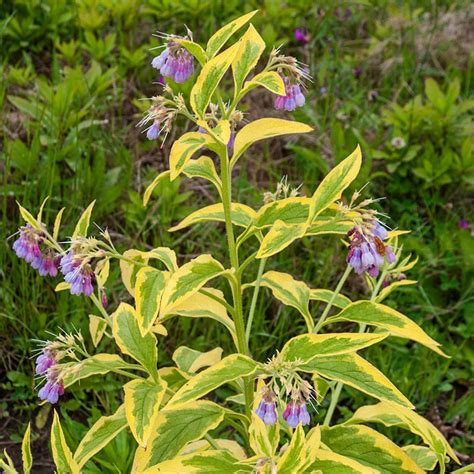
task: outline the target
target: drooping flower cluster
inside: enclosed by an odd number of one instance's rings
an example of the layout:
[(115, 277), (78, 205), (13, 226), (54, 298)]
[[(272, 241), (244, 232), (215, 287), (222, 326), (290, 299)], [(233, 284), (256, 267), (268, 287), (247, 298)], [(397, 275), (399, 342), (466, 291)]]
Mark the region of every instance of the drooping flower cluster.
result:
[(95, 279), (95, 275), (90, 264), (89, 265), (88, 260), (75, 255), (74, 251), (71, 248), (61, 260), (61, 272), (63, 273), (65, 281), (71, 284), (71, 288), (70, 291), (72, 295), (78, 295), (83, 294), (86, 296), (90, 296), (93, 292), (93, 280)]
[(310, 423), (311, 419), (308, 411), (306, 402), (299, 400), (291, 400), (287, 405), (283, 413), (283, 417), (290, 427), (296, 428), (300, 422), (304, 427)]
[(270, 425), (274, 425), (277, 421), (278, 417), (276, 407), (277, 407), (276, 400), (276, 396), (272, 389), (266, 388), (261, 400), (256, 410), (256, 414), (263, 420), (265, 424)]
[[(136, 126), (143, 126), (148, 125), (146, 129), (146, 135), (149, 140), (154, 140), (158, 139), (162, 132), (168, 133), (170, 131), (172, 122), (175, 116), (175, 112), (166, 106), (167, 100), (162, 96), (157, 96), (152, 98), (152, 104), (145, 117)], [(151, 125), (147, 124), (151, 123)]]
[(46, 246), (42, 245), (44, 242), (44, 237), (40, 231), (28, 224), (24, 226), (19, 229), (20, 236), (13, 244), (13, 249), (18, 257), (23, 259), (39, 272), (40, 276), (48, 276), (55, 277), (58, 272), (59, 257), (53, 250)]
[(191, 77), (194, 72), (194, 63), (193, 56), (177, 42), (170, 39), (167, 44), (166, 48), (157, 56), (152, 61), (152, 67), (160, 71), (163, 76), (170, 78), (177, 83), (184, 83)]
[(56, 404), (60, 396), (64, 394), (64, 385), (59, 376), (59, 372), (55, 368), (57, 361), (57, 353), (54, 347), (54, 343), (48, 343), (44, 348), (36, 360), (36, 374), (40, 376), (45, 376), (46, 382), (43, 387), (39, 390), (38, 395), (41, 400), (46, 400), (52, 404)]
[(388, 236), (388, 232), (375, 217), (361, 225), (357, 225), (348, 232), (348, 235), (351, 239), (347, 261), (358, 274), (366, 272), (372, 277), (377, 277), (381, 268), (384, 264), (385, 260), (390, 264), (395, 262), (396, 258), (390, 245), (385, 245), (384, 241)]
[(290, 78), (284, 76), (283, 80), (285, 85), (285, 95), (277, 96), (274, 104), (276, 109), (280, 110), (293, 111), (298, 107), (302, 107), (305, 103), (305, 97), (302, 92), (300, 86), (297, 82), (293, 82)]

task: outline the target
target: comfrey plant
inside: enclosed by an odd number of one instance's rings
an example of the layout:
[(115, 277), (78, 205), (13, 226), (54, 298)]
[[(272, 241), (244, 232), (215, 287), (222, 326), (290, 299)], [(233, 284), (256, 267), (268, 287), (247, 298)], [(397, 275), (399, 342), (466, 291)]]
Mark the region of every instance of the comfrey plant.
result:
[[(136, 442), (132, 473), (317, 473), (420, 473), (438, 467), (444, 473), (447, 460), (458, 458), (440, 432), (414, 410), (413, 404), (375, 367), (358, 352), (389, 337), (404, 338), (423, 345), (444, 357), (438, 343), (407, 317), (381, 303), (399, 285), (411, 284), (404, 274), (416, 263), (401, 258), (400, 231), (388, 231), (370, 199), (360, 202), (358, 192), (347, 202), (341, 195), (355, 179), (362, 163), (359, 147), (331, 171), (309, 197), (300, 196), (283, 181), (275, 193), (266, 193), (264, 205), (257, 210), (232, 200), (232, 170), (254, 142), (276, 136), (312, 132), (308, 125), (278, 118), (262, 118), (243, 125), (243, 114), (238, 108), (240, 101), (257, 86), (275, 95), (275, 108), (289, 110), (304, 104), (302, 84), (307, 74), (297, 61), (273, 49), (265, 66), (258, 66), (266, 45), (252, 25), (230, 48), (225, 45), (252, 17), (255, 11), (231, 22), (212, 36), (204, 49), (188, 35), (167, 37), (166, 49), (154, 59), (151, 65), (176, 82), (194, 81), (189, 97), (173, 94), (173, 82), (165, 86), (142, 123), (147, 125), (148, 138), (157, 139), (162, 131), (168, 132), (178, 114), (187, 118), (193, 129), (172, 143), (168, 170), (158, 175), (145, 192), (144, 205), (148, 203), (158, 182), (182, 176), (205, 179), (215, 187), (218, 201), (191, 214), (169, 231), (175, 232), (201, 222), (224, 222), (229, 258), (221, 263), (208, 253), (178, 264), (174, 250), (162, 247), (147, 251), (136, 249), (118, 252), (106, 230), (97, 238), (87, 237), (93, 204), (84, 211), (66, 248), (58, 242), (62, 211), (57, 218), (51, 234), (42, 222), (41, 211), (37, 218), (19, 206), (26, 223), (13, 246), (18, 255), (50, 278), (62, 273), (64, 280), (56, 289), (92, 299), (98, 313), (90, 316), (90, 343), (79, 334), (65, 334), (41, 344), (36, 363), (40, 399), (55, 404), (83, 378), (111, 373), (129, 380), (123, 385), (122, 404), (115, 413), (104, 413), (72, 452), (66, 441), (57, 412), (53, 421), (51, 443), (57, 472), (93, 472), (95, 456), (123, 430), (130, 430)], [(266, 261), (300, 238), (323, 238), (328, 234), (339, 234), (347, 246), (347, 268), (334, 291), (313, 287), (281, 271), (265, 271)], [(263, 288), (269, 288), (276, 300), (297, 310), (306, 324), (305, 333), (291, 339), (281, 348), (275, 347), (268, 361), (253, 360), (250, 343), (256, 304)], [(236, 353), (223, 356), (220, 347), (204, 354), (184, 346), (177, 348), (172, 357), (175, 365), (166, 367), (159, 363), (158, 348), (167, 345), (166, 338), (176, 317), (213, 319), (232, 338)], [(333, 424), (333, 417), (343, 386), (355, 388), (379, 401), (360, 408), (343, 424)], [(107, 308), (106, 287), (112, 262), (119, 261), (122, 282), (130, 295), (115, 308)], [(363, 275), (372, 290), (370, 300), (352, 301), (341, 292), (351, 270)], [(369, 425), (376, 423), (411, 430), (423, 444), (399, 447)], [(224, 400), (212, 392), (225, 383), (236, 393)], [(314, 314), (309, 307), (312, 300), (326, 304), (322, 314)], [(348, 322), (359, 326), (359, 332), (327, 332), (349, 327)], [(233, 89), (229, 96), (226, 74), (232, 77)], [(108, 352), (93, 353), (99, 344)], [(257, 278), (247, 277), (253, 266)]]

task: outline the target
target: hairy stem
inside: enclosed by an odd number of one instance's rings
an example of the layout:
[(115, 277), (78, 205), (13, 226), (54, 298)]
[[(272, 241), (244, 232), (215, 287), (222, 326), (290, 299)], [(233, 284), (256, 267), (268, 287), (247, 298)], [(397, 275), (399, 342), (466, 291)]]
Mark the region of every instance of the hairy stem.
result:
[(336, 298), (339, 294), (352, 269), (353, 268), (348, 264), (344, 273), (338, 283), (332, 295), (321, 316), (313, 331), (313, 333), (317, 334), (323, 325)]

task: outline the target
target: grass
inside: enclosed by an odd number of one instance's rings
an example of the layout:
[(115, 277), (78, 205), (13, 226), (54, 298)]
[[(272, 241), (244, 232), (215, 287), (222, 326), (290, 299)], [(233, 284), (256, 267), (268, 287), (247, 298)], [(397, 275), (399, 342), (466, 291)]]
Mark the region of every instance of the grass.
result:
[[(302, 194), (310, 194), (325, 172), (361, 142), (365, 162), (356, 186), (371, 196), (386, 196), (380, 207), (391, 217), (390, 226), (413, 230), (404, 240), (405, 252), (418, 254), (420, 261), (410, 276), (420, 284), (395, 294), (387, 303), (413, 318), (433, 337), (441, 342), (452, 359), (442, 359), (423, 348), (395, 340), (368, 351), (369, 358), (414, 402), (418, 409), (442, 429), (466, 462), (472, 461), (473, 389), (474, 352), (469, 342), (474, 334), (473, 231), (472, 154), (460, 149), (472, 140), (472, 116), (467, 108), (468, 131), (456, 120), (442, 128), (443, 139), (435, 141), (436, 125), (417, 133), (409, 110), (404, 113), (409, 127), (403, 130), (386, 119), (386, 111), (396, 104), (403, 106), (417, 95), (425, 96), (425, 78), (432, 77), (445, 89), (457, 79), (461, 87), (456, 104), (467, 104), (472, 96), (472, 55), (465, 53), (469, 32), (464, 19), (473, 16), (470, 2), (375, 2), (338, 8), (305, 1), (267, 2), (255, 21), (265, 37), (308, 63), (315, 81), (307, 86), (308, 105), (294, 116), (316, 128), (311, 137), (296, 141), (276, 140), (255, 148), (236, 174), (235, 195), (250, 205), (260, 205), (263, 192), (274, 188), (284, 174), (294, 186), (303, 183)], [(0, 21), (2, 48), (0, 98), (1, 114), (2, 226), (4, 237), (13, 234), (20, 223), (14, 200), (35, 211), (47, 195), (46, 223), (65, 205), (64, 222), (72, 222), (90, 201), (98, 199), (93, 221), (109, 229), (118, 248), (152, 248), (162, 244), (176, 249), (181, 260), (207, 249), (217, 258), (223, 256), (222, 227), (208, 225), (169, 234), (167, 228), (210, 200), (213, 192), (200, 181), (159, 186), (148, 209), (141, 206), (141, 196), (147, 184), (165, 167), (172, 135), (162, 149), (147, 141), (135, 126), (145, 105), (140, 99), (156, 92), (155, 76), (148, 64), (158, 41), (150, 35), (157, 30), (180, 33), (185, 23), (200, 41), (225, 21), (258, 6), (262, 2), (168, 2), (98, 2), (96, 9), (86, 0), (70, 2), (3, 2)], [(87, 334), (87, 315), (93, 309), (87, 301), (54, 292), (54, 282), (43, 280), (14, 256), (6, 239), (1, 247), (0, 373), (2, 444), (17, 443), (28, 419), (35, 418), (40, 447), (46, 443), (42, 426), (45, 410), (37, 407), (32, 378), (31, 339), (47, 337), (48, 332), (76, 328)], [(294, 275), (315, 287), (333, 288), (344, 268), (344, 251), (337, 238), (304, 240), (279, 255), (267, 269), (294, 268)], [(263, 289), (257, 305), (251, 344), (256, 357), (263, 360), (305, 324), (292, 308), (282, 307)], [(172, 337), (162, 355), (163, 363), (180, 344), (206, 351), (220, 344), (225, 350), (231, 345), (212, 322), (183, 319), (176, 320)], [(68, 425), (71, 431), (82, 429), (77, 421), (96, 418), (100, 406), (113, 406), (114, 381), (106, 379), (105, 396), (86, 384), (62, 406), (62, 413), (77, 413)], [(427, 152), (409, 165), (405, 175), (389, 166), (403, 158), (388, 144), (400, 132), (407, 141), (406, 151), (413, 146)], [(442, 175), (451, 179), (442, 184), (412, 173), (426, 159), (436, 168), (448, 151), (456, 154)], [(269, 95), (256, 93), (244, 106), (248, 116), (275, 115)], [(343, 391), (343, 407), (337, 416), (345, 417), (364, 401), (361, 393)], [(345, 290), (349, 297), (368, 293), (362, 278), (351, 277)], [(292, 37), (294, 27), (307, 26), (312, 38), (307, 46), (298, 45)], [(109, 289), (111, 308), (124, 296), (118, 285)], [(461, 217), (471, 223), (470, 230), (457, 227)], [(460, 139), (448, 150), (445, 137)], [(315, 303), (311, 311), (316, 315), (323, 310)], [(248, 282), (258, 270), (251, 268)]]

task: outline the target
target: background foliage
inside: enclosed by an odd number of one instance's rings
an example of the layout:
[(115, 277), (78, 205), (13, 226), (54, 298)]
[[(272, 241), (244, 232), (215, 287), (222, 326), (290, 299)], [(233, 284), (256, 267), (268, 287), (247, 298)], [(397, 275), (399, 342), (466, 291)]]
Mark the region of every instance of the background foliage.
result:
[[(215, 1), (7, 0), (0, 6), (1, 64), (0, 103), (2, 228), (4, 237), (0, 254), (0, 422), (2, 447), (17, 444), (29, 419), (33, 420), (38, 469), (50, 467), (45, 425), (50, 423), (49, 407), (37, 408), (31, 359), (32, 338), (48, 338), (48, 332), (76, 328), (87, 334), (88, 301), (54, 292), (54, 283), (34, 283), (38, 275), (15, 258), (6, 239), (20, 224), (15, 199), (33, 211), (49, 195), (44, 220), (52, 219), (61, 206), (66, 206), (64, 222), (73, 222), (84, 206), (97, 198), (94, 221), (108, 227), (117, 246), (149, 248), (165, 245), (192, 256), (211, 243), (214, 257), (224, 255), (219, 234), (212, 225), (170, 234), (165, 231), (192, 210), (186, 192), (178, 195), (178, 189), (191, 191), (189, 182), (162, 183), (154, 193), (157, 199), (145, 210), (140, 197), (154, 176), (165, 167), (172, 135), (161, 150), (148, 141), (135, 126), (147, 104), (139, 99), (154, 94), (158, 78), (148, 64), (159, 41), (151, 36), (156, 30), (183, 34), (185, 23), (198, 39), (205, 39), (224, 22), (259, 7), (255, 22), (266, 42), (282, 44), (310, 67), (314, 82), (308, 86), (307, 103), (294, 117), (315, 127), (316, 133), (290, 141), (282, 139), (256, 147), (240, 170), (238, 199), (251, 205), (261, 202), (263, 191), (274, 191), (283, 174), (295, 187), (304, 182), (310, 190), (330, 168), (361, 143), (364, 157), (363, 170), (355, 186), (371, 196), (386, 198), (381, 207), (390, 217), (389, 226), (413, 229), (404, 240), (407, 251), (419, 256), (419, 263), (408, 275), (420, 283), (405, 290), (390, 306), (400, 306), (432, 336), (443, 344), (451, 359), (442, 359), (418, 346), (408, 352), (406, 342), (390, 341), (390, 350), (374, 347), (367, 352), (370, 358), (450, 440), (464, 462), (472, 462), (473, 388), (474, 274), (474, 160), (472, 152), (472, 85), (474, 7), (469, 2), (387, 1), (336, 3), (305, 1)], [(296, 277), (322, 287), (333, 287), (344, 268), (344, 256), (335, 237), (316, 243), (303, 241), (278, 256), (273, 266), (292, 269)], [(60, 405), (66, 433), (83, 433), (105, 407), (111, 412), (118, 406), (113, 379), (101, 379), (101, 396), (94, 389), (94, 380), (86, 382)], [(261, 351), (254, 356), (262, 360), (291, 336), (300, 333), (293, 310), (261, 297), (257, 310), (253, 345)], [(215, 326), (180, 319), (173, 331), (173, 348), (183, 344), (202, 351), (227, 343)], [(120, 437), (103, 452), (103, 462), (126, 466), (130, 459), (125, 437)], [(270, 95), (263, 93), (247, 103), (244, 112), (253, 118), (265, 115), (276, 115)], [(363, 395), (350, 390), (340, 417), (348, 417)], [(295, 27), (309, 28), (309, 44), (301, 45), (292, 36)], [(363, 280), (352, 274), (350, 281), (354, 294), (366, 291)], [(207, 203), (210, 190), (202, 182), (192, 191)], [(328, 268), (323, 281), (314, 281), (320, 267)]]

